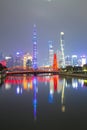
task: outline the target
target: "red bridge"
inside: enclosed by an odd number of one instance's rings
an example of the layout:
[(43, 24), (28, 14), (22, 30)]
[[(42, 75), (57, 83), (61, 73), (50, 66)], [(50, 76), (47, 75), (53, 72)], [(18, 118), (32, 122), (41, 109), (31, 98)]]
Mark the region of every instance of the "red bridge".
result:
[(35, 70), (31, 68), (15, 67), (11, 67), (13, 68), (8, 68), (6, 72), (7, 75), (22, 74), (31, 74), (35, 75), (40, 74), (58, 74), (59, 72), (59, 70), (57, 70), (50, 68), (40, 68), (36, 70)]

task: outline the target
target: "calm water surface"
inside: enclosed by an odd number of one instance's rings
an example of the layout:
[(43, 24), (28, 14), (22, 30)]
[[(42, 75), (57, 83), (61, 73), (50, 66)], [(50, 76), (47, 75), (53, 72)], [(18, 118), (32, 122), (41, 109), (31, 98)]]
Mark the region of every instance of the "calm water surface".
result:
[(35, 77), (35, 76), (22, 75), (20, 76), (9, 76), (2, 82), (0, 79), (0, 130), (31, 130), (29, 129), (34, 130), (36, 129), (41, 130), (46, 130), (50, 129), (54, 130), (59, 129), (59, 130), (70, 129), (68, 130), (75, 129), (73, 130), (82, 129), (87, 129), (87, 80), (85, 79), (67, 78), (59, 77), (58, 75), (46, 76), (39, 76)]

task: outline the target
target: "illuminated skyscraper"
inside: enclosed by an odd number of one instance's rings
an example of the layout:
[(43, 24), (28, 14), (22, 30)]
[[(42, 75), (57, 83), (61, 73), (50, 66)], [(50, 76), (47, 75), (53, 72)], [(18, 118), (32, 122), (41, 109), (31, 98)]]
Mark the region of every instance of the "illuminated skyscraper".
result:
[(50, 41), (48, 42), (49, 46), (49, 66), (52, 66), (53, 64), (53, 59), (54, 53), (52, 41)]
[(28, 67), (32, 67), (32, 57), (29, 53), (25, 53), (27, 54), (24, 54), (23, 59), (23, 66), (24, 68)]
[(86, 63), (86, 56), (84, 55), (82, 56), (81, 57), (81, 64), (82, 62), (81, 66), (85, 65)]
[(58, 66), (56, 53), (54, 53), (53, 64), (53, 70), (58, 70)]
[(65, 66), (65, 62), (64, 49), (64, 32), (61, 32), (60, 35), (60, 41), (61, 53), (61, 67), (64, 68)]
[(33, 68), (36, 69), (37, 69), (37, 38), (36, 29), (36, 25), (34, 23), (34, 27), (33, 30), (34, 28), (33, 33)]
[(78, 64), (78, 59), (77, 55), (72, 55), (72, 66), (77, 66)]

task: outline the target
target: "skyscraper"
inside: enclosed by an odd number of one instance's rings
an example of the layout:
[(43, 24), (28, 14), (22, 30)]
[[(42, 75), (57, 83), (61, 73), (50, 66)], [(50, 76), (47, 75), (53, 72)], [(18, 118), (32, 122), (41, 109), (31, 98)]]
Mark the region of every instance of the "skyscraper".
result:
[(53, 70), (58, 70), (58, 68), (57, 57), (56, 53), (54, 53), (53, 64)]
[(78, 59), (77, 55), (72, 55), (72, 66), (77, 66), (78, 64)]
[(61, 55), (61, 67), (64, 68), (65, 66), (65, 62), (64, 49), (64, 32), (61, 32), (60, 35), (60, 43)]
[(81, 57), (81, 64), (82, 62), (81, 66), (85, 65), (86, 63), (86, 56), (84, 55), (82, 56)]
[(36, 25), (34, 23), (33, 32), (33, 68), (36, 69), (37, 69), (37, 38), (36, 29)]
[(53, 66), (53, 56), (54, 54), (53, 45), (52, 41), (48, 41), (49, 47), (49, 66)]

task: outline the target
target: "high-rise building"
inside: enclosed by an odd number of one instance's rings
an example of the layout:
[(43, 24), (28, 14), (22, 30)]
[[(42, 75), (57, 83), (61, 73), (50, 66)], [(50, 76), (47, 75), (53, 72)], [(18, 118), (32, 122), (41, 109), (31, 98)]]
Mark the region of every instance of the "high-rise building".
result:
[(54, 54), (53, 45), (52, 41), (48, 41), (49, 47), (49, 66), (52, 66), (53, 64), (53, 56)]
[(71, 56), (67, 55), (66, 57), (65, 55), (65, 66), (69, 66), (72, 65)]
[(56, 53), (54, 53), (53, 64), (53, 70), (58, 70), (58, 66), (57, 57)]
[(78, 59), (77, 55), (72, 55), (72, 66), (77, 66), (78, 64)]
[(20, 52), (16, 52), (16, 54), (14, 60), (14, 65), (17, 66), (22, 66), (22, 53)]
[(65, 62), (64, 49), (64, 32), (61, 32), (60, 35), (60, 43), (61, 55), (61, 63), (60, 61), (61, 65), (60, 65), (63, 69), (65, 66)]
[(6, 62), (6, 66), (9, 67), (13, 67), (14, 65), (14, 59), (12, 55), (7, 56), (5, 58)]
[(28, 53), (26, 53), (23, 57), (23, 66), (24, 68), (28, 67), (32, 67), (32, 56)]
[(85, 63), (86, 65), (86, 56), (84, 55), (82, 56), (81, 57), (81, 65), (82, 67)]
[(37, 38), (36, 29), (36, 25), (34, 23), (33, 32), (33, 69), (37, 69), (38, 68), (37, 65)]

